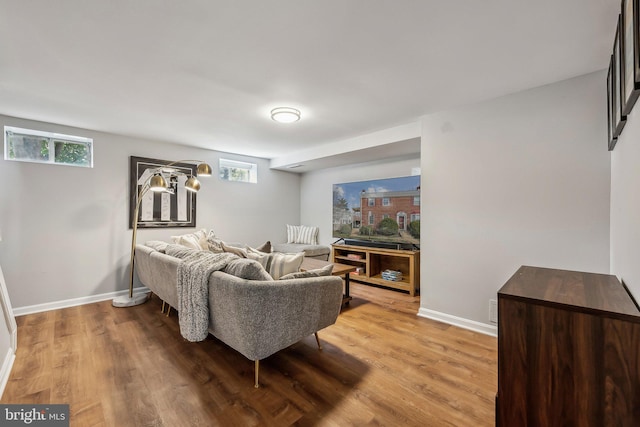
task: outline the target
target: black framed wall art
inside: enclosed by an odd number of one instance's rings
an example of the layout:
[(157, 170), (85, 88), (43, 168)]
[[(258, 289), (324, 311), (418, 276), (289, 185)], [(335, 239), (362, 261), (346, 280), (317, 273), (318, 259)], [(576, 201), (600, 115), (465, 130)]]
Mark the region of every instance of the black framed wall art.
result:
[(613, 84), (613, 66), (614, 64), (613, 55), (611, 55), (609, 65), (607, 76), (607, 120), (608, 142), (608, 147), (609, 151), (613, 150), (617, 141), (617, 137), (614, 136), (615, 128), (614, 122), (615, 118), (615, 96)]
[(623, 98), (623, 72), (622, 67), (623, 63), (622, 50), (621, 46), (622, 40), (621, 28), (622, 24), (622, 17), (620, 13), (618, 17), (618, 21), (615, 34), (613, 50), (613, 67), (612, 72), (614, 104), (615, 107), (613, 117), (614, 130), (613, 137), (616, 138), (620, 135), (626, 123), (626, 115), (622, 114)]
[[(197, 166), (192, 164), (178, 163), (166, 168), (170, 161), (130, 156), (130, 192), (129, 215), (129, 226), (133, 229), (134, 214), (138, 197), (142, 195), (138, 215), (138, 228), (179, 227), (196, 227), (196, 193), (186, 190), (185, 183), (189, 176), (196, 176)], [(148, 185), (151, 177), (161, 171), (168, 185), (168, 191), (164, 192), (144, 191)]]
[(638, 17), (639, 12), (638, 9), (639, 0), (622, 0), (622, 8), (620, 28), (622, 61), (621, 62), (622, 88), (621, 109), (622, 115), (628, 115), (631, 111), (640, 93), (640, 67)]

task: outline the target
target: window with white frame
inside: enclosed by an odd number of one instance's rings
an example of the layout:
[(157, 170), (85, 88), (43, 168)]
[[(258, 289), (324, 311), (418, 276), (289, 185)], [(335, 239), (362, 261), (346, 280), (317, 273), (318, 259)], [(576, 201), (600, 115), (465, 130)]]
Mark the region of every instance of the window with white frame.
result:
[(390, 198), (386, 197), (382, 199), (382, 205), (385, 206), (391, 206)]
[(219, 175), (221, 180), (240, 182), (253, 183), (257, 183), (257, 164), (253, 163), (219, 158)]
[(414, 196), (413, 199), (413, 205), (416, 206), (420, 206), (420, 196)]
[(375, 198), (368, 198), (368, 206), (375, 206)]
[(4, 156), (6, 160), (75, 166), (93, 168), (93, 139), (83, 137), (5, 126), (4, 131)]
[(370, 225), (374, 225), (374, 220), (375, 218), (373, 212), (369, 212), (368, 215), (368, 224)]
[(410, 219), (411, 222), (420, 220), (420, 214), (411, 214)]

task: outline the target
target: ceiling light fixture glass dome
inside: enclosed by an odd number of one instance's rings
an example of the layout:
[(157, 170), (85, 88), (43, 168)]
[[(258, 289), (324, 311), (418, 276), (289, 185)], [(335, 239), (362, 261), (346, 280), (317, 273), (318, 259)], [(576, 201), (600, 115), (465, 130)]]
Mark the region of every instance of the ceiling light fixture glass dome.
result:
[(279, 107), (271, 110), (271, 118), (275, 121), (282, 123), (292, 123), (300, 120), (301, 115), (300, 111), (294, 108), (288, 107)]

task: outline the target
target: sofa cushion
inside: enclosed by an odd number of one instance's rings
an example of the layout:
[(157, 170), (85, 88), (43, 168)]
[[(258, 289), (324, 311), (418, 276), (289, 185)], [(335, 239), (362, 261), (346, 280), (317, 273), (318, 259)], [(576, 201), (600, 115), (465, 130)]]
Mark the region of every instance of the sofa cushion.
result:
[(333, 263), (319, 269), (315, 269), (311, 270), (294, 272), (281, 276), (279, 280), (283, 280), (305, 278), (313, 277), (330, 276), (333, 269)]
[(329, 254), (331, 250), (329, 246), (321, 245), (308, 245), (289, 243), (274, 243), (272, 246), (272, 250), (275, 252), (293, 253), (296, 252), (304, 252), (305, 256), (311, 257), (321, 255)]
[(228, 263), (222, 270), (224, 272), (235, 276), (241, 278), (249, 280), (264, 280), (270, 281), (272, 278), (262, 265), (261, 263), (256, 260), (244, 258), (238, 258)]
[(273, 279), (277, 280), (282, 276), (291, 273), (299, 271), (301, 265), (304, 258), (304, 253), (279, 253), (275, 252), (273, 253), (260, 255), (253, 253), (248, 253), (249, 258), (257, 260), (265, 269), (269, 273)]

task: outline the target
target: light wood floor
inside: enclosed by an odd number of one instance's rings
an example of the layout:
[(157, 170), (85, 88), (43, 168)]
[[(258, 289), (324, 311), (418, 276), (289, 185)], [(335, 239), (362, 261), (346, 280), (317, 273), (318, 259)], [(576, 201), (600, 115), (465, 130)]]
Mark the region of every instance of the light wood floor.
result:
[(213, 426), (296, 425), (345, 426), (349, 425), (424, 426), (488, 426), (494, 424), (494, 402), (497, 379), (497, 351), (495, 338), (418, 317), (419, 297), (352, 283), (353, 301), (340, 315), (336, 324), (320, 332), (324, 350), (318, 351), (313, 335), (261, 361), (260, 389), (253, 388), (253, 363), (211, 336), (202, 343), (190, 343), (181, 339), (175, 312), (169, 318), (160, 313), (161, 302), (155, 297), (143, 305), (131, 308), (112, 308), (110, 301), (18, 317), (18, 349), (14, 366), (1, 403), (70, 403), (71, 426)]

